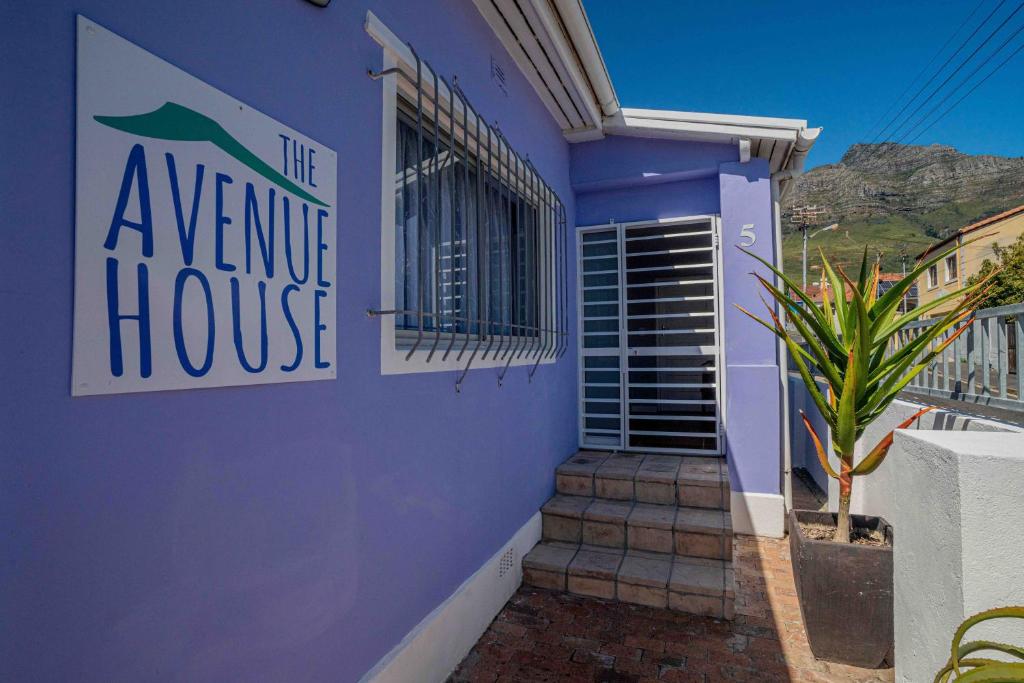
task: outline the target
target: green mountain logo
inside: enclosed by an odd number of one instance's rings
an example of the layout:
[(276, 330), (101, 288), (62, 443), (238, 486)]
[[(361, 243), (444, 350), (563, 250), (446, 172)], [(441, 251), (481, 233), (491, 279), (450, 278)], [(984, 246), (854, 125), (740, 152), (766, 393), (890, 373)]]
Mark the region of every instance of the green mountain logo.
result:
[(252, 170), (282, 188), (314, 204), (325, 207), (329, 206), (287, 178), (262, 160), (232, 136), (216, 121), (196, 111), (175, 103), (169, 102), (149, 113), (129, 116), (94, 116), (95, 121), (112, 128), (145, 137), (173, 141), (209, 142)]

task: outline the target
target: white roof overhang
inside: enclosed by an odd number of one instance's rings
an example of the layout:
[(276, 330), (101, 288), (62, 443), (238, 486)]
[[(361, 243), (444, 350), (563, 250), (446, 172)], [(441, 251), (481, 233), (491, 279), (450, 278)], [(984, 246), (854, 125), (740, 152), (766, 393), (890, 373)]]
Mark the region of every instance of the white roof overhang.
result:
[(585, 13), (578, 0), (474, 0), (476, 6), (546, 106), (555, 120), (566, 134), (595, 138), (602, 136), (602, 118), (618, 111), (619, 105)]
[(735, 144), (739, 146), (741, 160), (756, 157), (768, 160), (772, 174), (778, 177), (783, 194), (788, 188), (790, 179), (801, 173), (808, 152), (820, 133), (821, 128), (808, 128), (806, 120), (659, 110), (621, 108), (616, 95), (581, 0), (474, 0), (477, 7), (542, 100), (570, 142), (580, 142), (613, 135)]
[(806, 120), (734, 115), (624, 108), (614, 116), (606, 117), (603, 129), (606, 134), (662, 139), (712, 142), (739, 145), (741, 160), (745, 161), (752, 157), (767, 159), (770, 172), (780, 180), (780, 188), (785, 194), (792, 178), (802, 173), (807, 155), (820, 133), (822, 128), (808, 128)]

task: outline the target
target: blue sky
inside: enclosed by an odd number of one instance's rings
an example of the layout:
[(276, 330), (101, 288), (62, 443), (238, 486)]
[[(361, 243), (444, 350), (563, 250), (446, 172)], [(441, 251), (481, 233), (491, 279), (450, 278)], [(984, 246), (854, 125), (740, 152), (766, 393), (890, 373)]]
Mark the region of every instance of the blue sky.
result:
[[(803, 118), (825, 129), (809, 160), (810, 167), (838, 161), (849, 145), (862, 140), (872, 126), (975, 7), (979, 0), (940, 1), (786, 2), (719, 0), (710, 3), (675, 0), (585, 0), (585, 5), (622, 106)], [(964, 152), (1024, 157), (1024, 55), (1023, 51), (914, 144), (949, 144)], [(913, 90), (912, 94), (999, 1), (983, 0), (983, 6)], [(1020, 3), (1009, 0), (952, 64), (956, 65)], [(975, 58), (976, 62), (1024, 23), (1024, 9)], [(979, 79), (1024, 41), (1023, 32), (977, 75)], [(946, 88), (956, 84), (975, 67), (972, 60)], [(921, 110), (921, 115), (941, 99), (941, 94)]]

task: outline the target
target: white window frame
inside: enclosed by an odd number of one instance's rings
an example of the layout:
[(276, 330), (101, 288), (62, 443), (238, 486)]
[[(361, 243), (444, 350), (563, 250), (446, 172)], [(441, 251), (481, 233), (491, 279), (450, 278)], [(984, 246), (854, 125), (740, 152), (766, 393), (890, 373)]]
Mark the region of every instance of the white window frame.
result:
[[(393, 73), (381, 77), (382, 93), (381, 192), (381, 215), (380, 310), (393, 311), (396, 302), (395, 263), (396, 254), (395, 233), (395, 173), (397, 132), (399, 111), (398, 74)], [(441, 340), (430, 361), (426, 361), (434, 344), (435, 332), (424, 332), (424, 340), (408, 359), (409, 350), (397, 343), (398, 335), (406, 337), (407, 331), (396, 329), (396, 315), (380, 315), (380, 369), (382, 375), (454, 371), (464, 370), (477, 342), (471, 335), (469, 345), (460, 360), (461, 342), (457, 340), (447, 359), (442, 358), (451, 335), (442, 332)], [(365, 30), (383, 49), (383, 72), (398, 67), (415, 80), (416, 60), (409, 47), (372, 13), (367, 12)], [(529, 352), (520, 357), (513, 353), (511, 363), (508, 357), (481, 357), (489, 342), (485, 340), (472, 363), (471, 369), (502, 368), (506, 366), (533, 366), (538, 359)], [(439, 86), (439, 107), (443, 113), (448, 106), (451, 94), (442, 82)], [(555, 309), (557, 291), (553, 287), (547, 299), (548, 310)], [(494, 345), (499, 348), (502, 341), (509, 345), (509, 337), (494, 336)], [(557, 357), (543, 357), (539, 363), (546, 365), (556, 362)], [(424, 102), (425, 116), (430, 111)]]
[(927, 288), (930, 290), (934, 289), (938, 287), (938, 264), (934, 264), (929, 267), (926, 274), (927, 280)]
[[(946, 281), (948, 283), (956, 281), (958, 278), (958, 272), (957, 252), (945, 257), (944, 261)], [(953, 264), (953, 268), (950, 268), (950, 264), (951, 260)]]
[[(577, 387), (577, 412), (578, 446), (582, 449), (617, 449), (630, 452), (669, 453), (684, 455), (696, 453), (706, 457), (724, 457), (726, 447), (724, 437), (727, 420), (727, 373), (725, 317), (723, 308), (724, 290), (721, 236), (722, 222), (720, 214), (697, 214), (638, 221), (578, 226), (574, 231), (576, 235), (575, 255), (576, 261)], [(713, 455), (700, 451), (633, 446), (629, 445), (629, 433), (628, 356), (628, 334), (620, 323), (619, 346), (614, 353), (592, 353), (620, 357), (620, 441), (616, 444), (586, 440), (584, 381), (585, 374), (584, 321), (583, 270), (581, 264), (583, 249), (582, 234), (614, 229), (618, 239), (619, 277), (620, 286), (618, 303), (620, 315), (626, 315), (627, 297), (624, 286), (627, 269), (625, 262), (625, 230), (631, 228), (664, 225), (682, 225), (709, 222), (713, 233), (712, 244), (715, 315), (714, 320), (716, 343), (704, 348), (715, 357), (716, 375), (716, 440), (719, 452)]]

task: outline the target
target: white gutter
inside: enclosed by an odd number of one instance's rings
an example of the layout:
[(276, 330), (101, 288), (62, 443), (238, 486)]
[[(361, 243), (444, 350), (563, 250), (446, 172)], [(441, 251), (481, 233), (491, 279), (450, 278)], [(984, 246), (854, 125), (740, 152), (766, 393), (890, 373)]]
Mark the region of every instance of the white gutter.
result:
[(531, 5), (547, 34), (550, 38), (550, 42), (567, 72), (572, 84), (581, 95), (582, 103), (599, 137), (602, 117), (602, 113), (592, 95), (593, 91), (590, 84), (591, 80), (583, 70), (583, 65), (577, 57), (577, 53), (570, 42), (565, 39), (565, 29), (556, 12), (548, 0), (530, 0)]
[(611, 116), (617, 113), (621, 107), (613, 87), (586, 13), (579, 0), (552, 0), (553, 5), (560, 16), (585, 72), (602, 113), (606, 116)]
[[(788, 378), (789, 374), (787, 349), (780, 339), (776, 339), (777, 353), (777, 361), (779, 366), (781, 409), (780, 431), (782, 460), (782, 487), (787, 524), (788, 522), (788, 512), (793, 509), (792, 490), (792, 464)], [(775, 259), (780, 268), (782, 263), (781, 194), (779, 175), (785, 175), (791, 179), (795, 176), (789, 170), (772, 176), (770, 185), (775, 239)], [(778, 314), (781, 322), (785, 326), (787, 314), (783, 307), (779, 307)], [(784, 285), (776, 275), (776, 286), (782, 289)]]
[[(775, 262), (781, 270), (783, 262), (782, 246), (781, 202), (795, 184), (795, 179), (803, 173), (807, 155), (823, 128), (802, 128), (797, 133), (797, 138), (782, 171), (771, 175), (771, 195), (774, 227), (775, 247)], [(789, 377), (787, 348), (780, 340), (776, 340), (780, 380), (781, 412), (781, 422), (780, 426), (782, 461), (782, 486), (787, 524), (789, 511), (793, 509), (792, 478), (792, 461), (790, 423)], [(778, 314), (782, 325), (786, 324), (787, 312), (783, 307), (779, 307)], [(780, 278), (776, 276), (776, 286), (782, 289), (783, 285)]]
[(782, 172), (775, 174), (780, 184), (778, 198), (780, 202), (787, 197), (793, 185), (793, 180), (803, 173), (808, 153), (823, 129), (819, 128), (804, 128), (799, 130), (791, 152)]
[(628, 118), (670, 122), (719, 124), (733, 126), (750, 126), (791, 131), (796, 131), (807, 127), (807, 121), (802, 119), (726, 114), (703, 112), (695, 112), (638, 108), (623, 108), (623, 115)]

